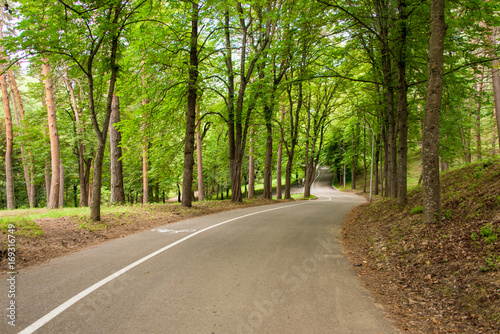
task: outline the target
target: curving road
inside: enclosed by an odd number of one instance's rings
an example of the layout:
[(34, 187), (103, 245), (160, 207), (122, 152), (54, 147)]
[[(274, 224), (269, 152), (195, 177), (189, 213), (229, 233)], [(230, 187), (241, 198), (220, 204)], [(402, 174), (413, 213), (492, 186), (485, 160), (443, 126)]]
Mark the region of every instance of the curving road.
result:
[[(185, 221), (119, 239), (54, 260), (46, 264), (28, 269), (17, 275), (16, 290), (16, 327), (9, 326), (5, 315), (0, 325), (0, 333), (199, 333), (396, 333), (392, 323), (383, 316), (361, 284), (347, 259), (337, 238), (345, 215), (365, 199), (337, 191), (331, 187), (331, 177), (326, 169), (320, 169), (311, 191), (320, 199), (244, 209)], [(1, 278), (0, 299), (3, 305), (8, 305), (6, 275)]]

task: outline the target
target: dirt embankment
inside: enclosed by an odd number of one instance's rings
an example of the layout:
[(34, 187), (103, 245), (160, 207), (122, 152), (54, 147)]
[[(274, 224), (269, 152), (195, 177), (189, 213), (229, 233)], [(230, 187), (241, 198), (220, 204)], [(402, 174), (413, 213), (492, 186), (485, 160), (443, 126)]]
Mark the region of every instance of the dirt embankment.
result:
[(442, 195), (442, 218), (433, 224), (422, 224), (422, 189), (418, 187), (409, 192), (409, 204), (403, 208), (398, 207), (396, 200), (384, 199), (361, 206), (352, 211), (346, 219), (342, 235), (346, 251), (357, 271), (378, 302), (382, 304), (402, 329), (414, 333), (500, 333), (500, 213), (500, 164), (498, 160), (473, 165), (441, 175)]

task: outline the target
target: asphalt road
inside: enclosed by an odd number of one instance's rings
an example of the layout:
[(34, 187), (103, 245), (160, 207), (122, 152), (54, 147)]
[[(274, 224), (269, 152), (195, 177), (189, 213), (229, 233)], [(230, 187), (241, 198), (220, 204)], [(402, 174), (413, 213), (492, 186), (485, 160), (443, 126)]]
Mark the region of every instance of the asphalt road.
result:
[(15, 289), (15, 327), (8, 325), (9, 287), (8, 276), (1, 276), (0, 299), (4, 315), (0, 324), (0, 333), (216, 333), (396, 333), (392, 323), (384, 317), (367, 292), (361, 285), (338, 240), (342, 222), (347, 213), (365, 199), (337, 191), (330, 186), (331, 179), (326, 170), (321, 170), (311, 190), (319, 199), (243, 209), (180, 222), (112, 241), (24, 270), (16, 276)]

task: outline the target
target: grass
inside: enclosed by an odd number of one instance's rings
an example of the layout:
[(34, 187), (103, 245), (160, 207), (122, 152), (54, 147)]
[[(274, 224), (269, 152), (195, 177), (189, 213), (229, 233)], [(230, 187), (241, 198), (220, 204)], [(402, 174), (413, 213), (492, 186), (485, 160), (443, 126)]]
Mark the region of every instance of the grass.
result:
[(2, 234), (6, 234), (10, 233), (10, 231), (14, 230), (14, 235), (21, 235), (27, 237), (41, 237), (44, 233), (41, 227), (34, 223), (31, 219), (23, 217), (8, 217), (0, 220), (0, 231)]

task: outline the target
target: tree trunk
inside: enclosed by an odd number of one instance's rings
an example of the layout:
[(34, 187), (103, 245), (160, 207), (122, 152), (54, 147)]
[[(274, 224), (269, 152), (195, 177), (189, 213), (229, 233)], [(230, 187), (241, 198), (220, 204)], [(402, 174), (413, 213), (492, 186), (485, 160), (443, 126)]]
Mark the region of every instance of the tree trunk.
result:
[(483, 88), (484, 72), (484, 70), (481, 66), (481, 72), (479, 76), (478, 89), (477, 88), (478, 97), (477, 108), (475, 120), (476, 149), (477, 153), (477, 159), (480, 160), (482, 159), (482, 152), (481, 129), (481, 109), (482, 105), (481, 101)]
[(197, 163), (198, 185), (198, 200), (200, 201), (204, 201), (204, 191), (203, 170), (202, 145), (202, 138), (200, 130), (201, 126), (201, 122), (197, 128), (196, 135), (197, 159)]
[(352, 185), (351, 187), (353, 190), (356, 189), (356, 173), (358, 154), (357, 156), (358, 151), (359, 141), (359, 135), (357, 131), (358, 129), (358, 125), (356, 125), (354, 130), (353, 151), (354, 151), (352, 161), (351, 178), (352, 176)]
[(264, 172), (264, 191), (263, 198), (272, 199), (272, 154), (273, 148), (272, 121), (272, 117), (270, 108), (266, 105), (264, 108), (264, 112), (266, 120), (266, 131), (267, 135), (266, 148), (266, 154)]
[(119, 97), (114, 94), (112, 104), (110, 120), (110, 153), (111, 157), (110, 161), (111, 175), (111, 196), (110, 203), (116, 203), (125, 204), (125, 197), (123, 181), (122, 151), (120, 144), (121, 144), (121, 132), (114, 126), (120, 122), (120, 106)]
[(376, 0), (375, 5), (376, 15), (379, 34), (381, 37), (381, 45), (382, 69), (386, 91), (385, 96), (386, 109), (384, 118), (385, 122), (385, 134), (384, 139), (385, 159), (386, 163), (385, 167), (386, 196), (397, 197), (397, 143), (394, 107), (393, 73), (391, 63), (391, 56), (389, 48), (389, 1), (384, 1)]
[(48, 159), (45, 162), (44, 174), (45, 178), (46, 197), (46, 202), (47, 209), (49, 206), (50, 190), (51, 186), (50, 171), (50, 163)]
[(191, 29), (190, 56), (189, 78), (188, 85), (188, 104), (186, 114), (186, 127), (185, 138), (184, 161), (183, 194), (182, 201), (182, 205), (186, 207), (192, 207), (192, 201), (193, 174), (194, 158), (194, 143), (195, 137), (196, 115), (197, 91), (198, 69), (198, 12), (199, 10), (197, 1), (193, 1), (192, 6)]
[(58, 206), (59, 208), (63, 208), (64, 206), (64, 192), (65, 188), (64, 179), (64, 165), (63, 167), (62, 159), (60, 159), (60, 184), (59, 193)]
[[(497, 127), (497, 131), (499, 142), (499, 148), (500, 146), (500, 64), (499, 59), (492, 54), (492, 57), (496, 57), (491, 61), (492, 79), (492, 83), (494, 95), (495, 111)], [(496, 48), (497, 41), (496, 40), (496, 26), (491, 28), (490, 42), (492, 48)]]
[[(147, 122), (148, 114), (145, 110), (143, 116), (144, 120), (142, 126), (143, 139), (142, 162), (142, 177), (143, 189), (142, 204), (147, 204), (149, 201), (149, 193), (148, 170), (148, 149), (147, 126)], [(150, 102), (148, 97), (142, 99), (142, 105), (145, 106)], [(142, 80), (143, 88), (146, 88), (146, 82), (145, 77), (146, 76), (142, 75)]]
[(307, 108), (307, 120), (306, 131), (305, 152), (305, 164), (306, 168), (305, 173), (305, 182), (303, 182), (304, 190), (304, 198), (308, 198), (310, 197), (310, 193), (309, 180), (311, 176), (310, 173), (309, 149), (310, 147), (310, 135), (311, 119), (311, 115), (310, 104)]
[(11, 112), (7, 88), (7, 83), (6, 79), (5, 74), (0, 74), (0, 82), (2, 93), (3, 105), (4, 109), (6, 132), (6, 147), (5, 162), (6, 184), (6, 189), (7, 209), (15, 209), (15, 194), (14, 190), (13, 167), (13, 141), (14, 137)]
[[(34, 165), (32, 157), (31, 150), (27, 155), (23, 145), (21, 144), (20, 148), (21, 152), (21, 156), (23, 164), (23, 169), (27, 191), (29, 205), (31, 209), (35, 207), (36, 195), (34, 181), (34, 175), (31, 174), (34, 172)], [(16, 104), (14, 104), (15, 109), (16, 123), (19, 128), (24, 130), (25, 113), (23, 104), (20, 92), (17, 85), (15, 77), (11, 69), (7, 71), (9, 77), (11, 88), (14, 93), (15, 99), (17, 103), (18, 109), (16, 108)], [(28, 157), (30, 158), (28, 162)]]
[(251, 131), (250, 144), (249, 165), (249, 172), (248, 193), (248, 198), (253, 198), (255, 195), (255, 174), (254, 153), (254, 149), (253, 128)]
[[(282, 199), (282, 167), (283, 145), (283, 133), (281, 133), (280, 137), (280, 141), (278, 149), (277, 158), (276, 181), (277, 179), (276, 198), (278, 200)], [(281, 124), (283, 124), (284, 119), (286, 111), (286, 107), (283, 103), (281, 106)]]
[(48, 200), (48, 207), (52, 209), (57, 208), (59, 203), (60, 175), (60, 150), (55, 107), (54, 96), (54, 90), (50, 74), (50, 66), (47, 59), (44, 59), (42, 65), (45, 78), (45, 83), (46, 99), (48, 118), (49, 133), (51, 149), (51, 179), (50, 196)]
[(94, 164), (93, 185), (91, 195), (90, 209), (91, 209), (90, 217), (92, 221), (100, 221), (101, 217), (100, 213), (102, 178), (102, 170), (106, 141), (108, 132), (112, 106), (112, 102), (115, 89), (115, 85), (119, 69), (116, 63), (118, 48), (119, 36), (115, 34), (111, 41), (111, 49), (109, 61), (109, 67), (111, 71), (107, 96), (107, 100), (102, 130), (100, 131), (95, 108), (94, 91), (94, 83), (92, 71), (92, 62), (89, 60), (87, 74), (89, 89), (89, 109), (95, 133), (98, 141), (97, 150), (95, 155)]
[(374, 166), (375, 183), (374, 186), (374, 194), (377, 195), (379, 194), (379, 185), (380, 181), (379, 166), (379, 162), (381, 159), (380, 140), (380, 136), (376, 139), (375, 154), (374, 159), (375, 157)]
[(364, 176), (363, 189), (363, 193), (366, 193), (367, 185), (367, 170), (366, 151), (366, 128), (363, 128), (363, 166)]
[[(149, 200), (148, 185), (148, 172), (147, 151), (147, 140), (145, 136), (143, 139), (142, 161), (142, 181), (143, 185), (142, 190), (143, 188), (142, 204), (147, 204)], [(145, 128), (145, 126), (142, 127)]]
[(69, 80), (66, 73), (65, 83), (68, 90), (70, 94), (70, 98), (73, 111), (75, 118), (78, 140), (75, 147), (78, 158), (79, 186), (80, 184), (80, 201), (79, 203), (80, 207), (88, 206), (89, 201), (88, 198), (88, 171), (86, 171), (85, 148), (80, 137), (83, 133), (84, 129), (80, 118), (80, 112), (72, 84)]
[(441, 210), (440, 193), (439, 164), (439, 126), (441, 106), (443, 79), (443, 62), (444, 40), (447, 27), (445, 21), (445, 0), (431, 0), (431, 5), (430, 16), (431, 22), (429, 44), (427, 93), (424, 120), (422, 154), (423, 176), (423, 219), (424, 223), (431, 223), (439, 219)]
[(397, 181), (397, 193), (398, 203), (400, 206), (404, 206), (408, 203), (407, 188), (407, 165), (408, 143), (408, 113), (407, 90), (408, 90), (406, 78), (406, 52), (407, 27), (406, 0), (399, 0), (398, 6), (400, 31), (399, 34), (399, 47), (401, 48), (398, 61), (398, 105), (397, 109), (398, 119), (398, 134), (399, 138), (398, 145), (398, 158)]
[(285, 199), (291, 199), (291, 180), (293, 163), (295, 151), (295, 148), (297, 144), (298, 134), (299, 118), (303, 103), (303, 83), (299, 81), (298, 88), (298, 95), (297, 106), (294, 111), (293, 107), (292, 94), (292, 88), (287, 89), (289, 101), (290, 128), (290, 140), (291, 142), (289, 150), (287, 147), (288, 162), (287, 160), (286, 172), (285, 179), (286, 177), (285, 190)]

